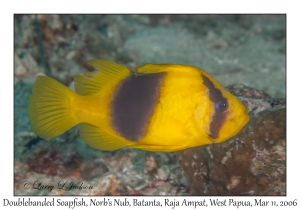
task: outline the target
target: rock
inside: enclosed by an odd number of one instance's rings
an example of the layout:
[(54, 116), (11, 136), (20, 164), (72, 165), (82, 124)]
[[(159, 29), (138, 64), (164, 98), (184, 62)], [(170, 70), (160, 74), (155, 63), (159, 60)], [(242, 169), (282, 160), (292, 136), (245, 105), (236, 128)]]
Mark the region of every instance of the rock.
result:
[(207, 57), (204, 51), (198, 49), (205, 49), (204, 42), (203, 42), (182, 28), (179, 27), (173, 28), (158, 27), (140, 31), (130, 36), (126, 41), (123, 48), (123, 53), (129, 56), (132, 60), (137, 61), (139, 65), (146, 63), (185, 63), (190, 65), (201, 66), (201, 62), (199, 62), (199, 58), (204, 61)]
[(110, 174), (106, 176), (100, 179), (99, 179), (98, 183), (95, 184), (95, 188), (93, 188), (92, 195), (102, 196), (107, 195), (105, 196), (112, 195), (116, 196), (121, 195), (128, 195), (127, 190), (122, 184), (121, 180), (114, 175), (114, 174)]
[(41, 150), (28, 157), (27, 164), (30, 170), (42, 174), (46, 174), (52, 176), (58, 175), (64, 177), (68, 176), (76, 177), (80, 176), (79, 170), (81, 163), (81, 158), (77, 152), (77, 151), (71, 148), (63, 150), (59, 148), (53, 147), (49, 147), (49, 148)]
[(17, 66), (14, 73), (16, 77), (17, 75), (18, 77), (26, 75), (27, 71), (27, 69), (20, 65), (21, 66)]
[(82, 178), (87, 179), (91, 179), (100, 176), (105, 173), (109, 171), (109, 170), (105, 164), (101, 161), (86, 161), (88, 162), (84, 162), (80, 167), (81, 175)]
[[(187, 179), (191, 188), (191, 193), (195, 195), (286, 195), (286, 161), (285, 156), (286, 152), (286, 117), (285, 100), (257, 99), (245, 98), (241, 101), (246, 102), (246, 106), (250, 112), (251, 119), (247, 125), (242, 129), (238, 135), (222, 143), (203, 146), (176, 152), (179, 161), (185, 173)], [(259, 107), (265, 104), (270, 104), (262, 109), (258, 109), (253, 104)], [(246, 95), (250, 95), (249, 91)]]
[(210, 45), (210, 49), (215, 49), (224, 48), (228, 46), (228, 43), (226, 41), (222, 40), (218, 40), (216, 41)]
[(50, 19), (49, 24), (49, 28), (51, 28), (53, 30), (61, 30), (63, 29), (63, 25), (64, 25), (61, 20), (59, 15), (50, 15), (49, 18)]
[(267, 99), (271, 97), (266, 93), (260, 90), (255, 89), (247, 86), (243, 84), (235, 84), (233, 85), (227, 86), (226, 89), (230, 92), (236, 96), (242, 97), (246, 97), (252, 99)]
[(71, 60), (74, 59), (77, 54), (77, 52), (75, 51), (71, 51), (67, 53), (66, 58), (67, 60)]
[(30, 53), (24, 53), (21, 60), (22, 60), (22, 63), (25, 68), (28, 69), (29, 73), (32, 74), (39, 72), (40, 72), (40, 69), (36, 61)]
[(22, 61), (18, 55), (16, 54), (14, 54), (14, 64), (15, 68), (14, 71), (14, 75), (18, 77), (23, 76), (27, 73), (28, 70), (24, 67)]
[(17, 137), (23, 141), (24, 140), (29, 140), (37, 137), (37, 135), (32, 131), (24, 131), (19, 133), (18, 132)]
[(144, 173), (148, 174), (152, 174), (156, 172), (158, 167), (157, 163), (153, 156), (148, 156), (146, 159), (144, 167)]

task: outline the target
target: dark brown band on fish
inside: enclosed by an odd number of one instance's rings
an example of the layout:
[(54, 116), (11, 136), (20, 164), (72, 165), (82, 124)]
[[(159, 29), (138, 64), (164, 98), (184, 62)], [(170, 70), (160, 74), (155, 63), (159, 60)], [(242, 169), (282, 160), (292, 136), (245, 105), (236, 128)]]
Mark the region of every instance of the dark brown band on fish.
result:
[(158, 100), (159, 94), (160, 86), (164, 73), (159, 73), (157, 74), (150, 74), (138, 76), (132, 75), (130, 76), (120, 83), (115, 92), (113, 99), (111, 103), (111, 113), (112, 125), (116, 132), (117, 132), (125, 138), (132, 141), (138, 141), (140, 137), (144, 135), (147, 130), (147, 126), (150, 118), (154, 110), (156, 104)]
[(209, 92), (209, 96), (210, 100), (214, 103), (215, 107), (215, 111), (211, 121), (210, 124), (210, 137), (214, 139), (218, 138), (219, 136), (219, 131), (224, 123), (226, 118), (226, 114), (225, 110), (226, 110), (228, 105), (227, 100), (222, 94), (222, 93), (219, 89), (215, 87), (212, 81), (207, 77), (203, 75), (202, 76), (204, 85), (208, 88)]

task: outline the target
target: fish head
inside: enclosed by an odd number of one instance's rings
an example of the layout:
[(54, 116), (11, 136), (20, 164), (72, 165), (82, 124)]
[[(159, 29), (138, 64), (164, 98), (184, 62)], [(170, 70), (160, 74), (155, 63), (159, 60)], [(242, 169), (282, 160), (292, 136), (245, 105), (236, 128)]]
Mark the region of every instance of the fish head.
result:
[[(222, 142), (234, 136), (246, 125), (249, 120), (249, 117), (248, 112), (246, 108), (241, 102), (240, 100), (226, 90), (224, 89), (222, 92), (224, 96), (227, 100), (226, 108), (223, 111), (224, 116), (224, 120), (223, 123), (218, 132), (218, 138), (216, 138), (214, 142), (216, 143), (218, 142)], [(225, 106), (220, 103), (221, 104), (216, 103), (218, 104), (214, 104), (216, 110), (220, 109), (220, 107)]]
[(237, 134), (249, 120), (248, 112), (243, 104), (233, 95), (229, 92), (216, 80), (207, 73), (203, 72), (202, 75), (202, 79), (203, 83), (206, 88), (205, 97), (208, 102), (209, 100), (208, 106), (206, 106), (209, 111), (205, 113), (207, 113), (206, 127), (204, 129), (209, 137), (210, 141), (214, 143), (222, 142), (233, 136)]

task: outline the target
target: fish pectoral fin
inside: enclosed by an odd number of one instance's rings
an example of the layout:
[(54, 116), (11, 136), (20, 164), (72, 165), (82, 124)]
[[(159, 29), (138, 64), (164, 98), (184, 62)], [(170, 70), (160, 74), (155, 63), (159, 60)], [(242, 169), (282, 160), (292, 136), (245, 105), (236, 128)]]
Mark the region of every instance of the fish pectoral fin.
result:
[(145, 65), (140, 67), (134, 71), (134, 74), (138, 75), (141, 74), (149, 74), (167, 72), (182, 72), (187, 73), (192, 71), (197, 72), (199, 72), (199, 69), (195, 68), (195, 67), (183, 65), (177, 64), (145, 64)]
[(102, 130), (98, 127), (87, 123), (81, 123), (79, 126), (79, 130), (81, 138), (90, 146), (97, 149), (106, 151), (110, 151), (119, 149), (134, 144), (129, 141), (116, 137), (113, 136), (106, 132)]
[(104, 87), (110, 89), (111, 89), (122, 80), (129, 76), (132, 72), (130, 70), (123, 66), (116, 64), (112, 62), (99, 59), (95, 59), (90, 61), (87, 63), (99, 71), (93, 72), (88, 72), (87, 71), (86, 76), (78, 75), (74, 76), (74, 83), (76, 92), (82, 95), (95, 95), (99, 93)]

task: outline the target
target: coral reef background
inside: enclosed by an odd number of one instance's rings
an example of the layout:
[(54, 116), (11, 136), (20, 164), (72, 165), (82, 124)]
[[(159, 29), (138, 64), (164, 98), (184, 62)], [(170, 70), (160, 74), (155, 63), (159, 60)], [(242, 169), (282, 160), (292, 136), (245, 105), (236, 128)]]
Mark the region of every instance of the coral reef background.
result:
[[(286, 15), (280, 15), (27, 15), (19, 14), (14, 16), (14, 174), (15, 183), (14, 190), (15, 195), (186, 195), (195, 194), (226, 195), (230, 194), (259, 195), (258, 191), (265, 195), (285, 195), (285, 167), (285, 102), (273, 98), (285, 98), (286, 90)], [(156, 153), (126, 148), (112, 152), (103, 152), (90, 148), (81, 141), (76, 127), (64, 134), (50, 141), (41, 140), (31, 131), (27, 112), (28, 98), (31, 92), (31, 86), (37, 74), (44, 74), (53, 77), (72, 88), (73, 76), (91, 70), (86, 62), (94, 58), (99, 58), (113, 61), (133, 69), (146, 63), (179, 63), (197, 66), (208, 72), (225, 86), (240, 84), (255, 87), (258, 91), (242, 85), (230, 86), (229, 90), (238, 95), (251, 113), (253, 119), (240, 136), (217, 145), (211, 145), (174, 153)], [(93, 186), (93, 189), (84, 189), (62, 190), (43, 187), (53, 184), (72, 182), (78, 185)], [(203, 158), (196, 164), (206, 163), (206, 167), (185, 165), (186, 159), (194, 161), (196, 153)], [(228, 170), (236, 164), (241, 164), (249, 167), (239, 172), (228, 174)], [(22, 185), (26, 181), (36, 185), (26, 188)], [(240, 157), (242, 162), (235, 162)], [(196, 189), (197, 183), (202, 186)], [(201, 179), (206, 181), (198, 183)]]

